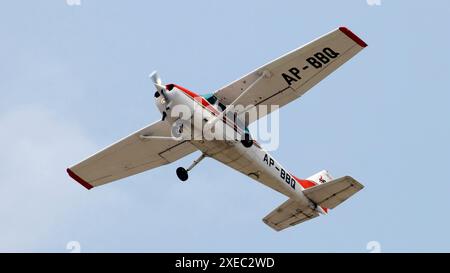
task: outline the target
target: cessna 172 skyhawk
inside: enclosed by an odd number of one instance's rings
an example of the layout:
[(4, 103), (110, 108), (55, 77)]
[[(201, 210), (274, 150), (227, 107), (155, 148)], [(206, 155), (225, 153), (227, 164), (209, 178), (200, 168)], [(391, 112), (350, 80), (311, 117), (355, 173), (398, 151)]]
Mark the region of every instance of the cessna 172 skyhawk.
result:
[[(328, 212), (363, 188), (361, 184), (349, 176), (333, 179), (328, 172), (324, 170), (305, 179), (296, 178), (282, 166), (250, 136), (246, 126), (272, 111), (269, 107), (267, 112), (258, 112), (259, 116), (251, 115), (245, 119), (248, 108), (254, 109), (262, 106), (277, 105), (281, 107), (298, 98), (324, 78), (368, 45), (345, 27), (341, 27), (265, 65), (211, 94), (202, 96), (175, 84), (164, 85), (155, 71), (151, 76), (157, 91), (154, 95), (156, 105), (162, 116), (161, 120), (153, 123), (67, 169), (68, 174), (75, 180), (88, 189), (98, 186), (173, 162), (198, 150), (202, 154), (186, 169), (181, 167), (176, 170), (178, 178), (183, 181), (188, 180), (188, 173), (205, 157), (213, 158), (255, 180), (290, 198), (274, 210), (263, 219), (264, 223), (278, 231), (303, 222)], [(204, 135), (204, 126), (218, 124), (227, 130), (220, 131), (224, 138), (192, 138), (193, 135)], [(188, 110), (190, 117), (197, 115), (202, 116), (201, 123), (193, 122), (193, 118), (181, 119), (179, 115), (173, 113), (178, 106)], [(237, 105), (243, 105), (247, 109), (241, 112), (230, 110)], [(235, 133), (231, 137), (227, 135), (230, 131)]]

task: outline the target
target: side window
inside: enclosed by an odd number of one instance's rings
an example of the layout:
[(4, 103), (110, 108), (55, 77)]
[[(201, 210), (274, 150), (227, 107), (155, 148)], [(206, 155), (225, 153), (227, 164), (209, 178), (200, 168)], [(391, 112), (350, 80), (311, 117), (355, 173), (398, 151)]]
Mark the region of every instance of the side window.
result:
[(219, 101), (218, 105), (222, 112), (223, 111), (224, 111), (226, 107), (221, 103)]
[(207, 100), (210, 104), (214, 105), (217, 100), (218, 99), (214, 96), (212, 96), (207, 99)]

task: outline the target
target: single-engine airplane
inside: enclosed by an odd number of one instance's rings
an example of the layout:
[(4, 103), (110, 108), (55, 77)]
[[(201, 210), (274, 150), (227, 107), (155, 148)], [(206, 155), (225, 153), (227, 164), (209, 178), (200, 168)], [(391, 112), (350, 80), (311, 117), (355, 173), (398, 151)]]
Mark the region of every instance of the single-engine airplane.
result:
[[(188, 173), (201, 161), (206, 157), (213, 158), (288, 197), (286, 201), (263, 218), (263, 222), (277, 231), (293, 226), (323, 214), (334, 208), (364, 187), (349, 175), (335, 179), (325, 170), (319, 172), (305, 179), (296, 178), (281, 165), (256, 141), (252, 139), (247, 128), (249, 124), (271, 112), (271, 107), (264, 112), (257, 109), (262, 106), (277, 105), (281, 107), (295, 100), (367, 46), (368, 45), (346, 27), (340, 27), (317, 39), (272, 61), (211, 94), (201, 96), (185, 88), (175, 84), (163, 84), (158, 74), (154, 72), (151, 77), (156, 88), (154, 96), (155, 103), (162, 116), (161, 120), (153, 123), (139, 130), (67, 169), (68, 174), (87, 189), (95, 187), (151, 169), (173, 162), (195, 151), (200, 151), (201, 155), (187, 168), (179, 167), (175, 172), (181, 181), (188, 180)], [(207, 125), (224, 129), (215, 131), (211, 138), (212, 130), (205, 133), (204, 129)], [(237, 105), (245, 106), (245, 110), (235, 111)], [(189, 117), (181, 118), (180, 107)], [(249, 109), (256, 110), (257, 115), (248, 115)], [(200, 116), (200, 122), (194, 122), (195, 116)], [(217, 138), (218, 133), (223, 138)]]

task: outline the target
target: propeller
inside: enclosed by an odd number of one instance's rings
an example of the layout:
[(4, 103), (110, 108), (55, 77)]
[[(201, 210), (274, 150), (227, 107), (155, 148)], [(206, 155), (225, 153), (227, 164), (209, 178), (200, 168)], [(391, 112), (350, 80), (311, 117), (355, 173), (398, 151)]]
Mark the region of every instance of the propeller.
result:
[(159, 95), (162, 95), (164, 98), (167, 104), (169, 103), (169, 99), (166, 92), (167, 91), (165, 86), (163, 85), (160, 77), (157, 71), (153, 71), (149, 76), (152, 80), (157, 91), (155, 93), (155, 97), (159, 97)]
[[(157, 101), (158, 108), (159, 108), (162, 114), (162, 120), (164, 121), (167, 115), (166, 111), (170, 109), (171, 103), (170, 94), (169, 94), (167, 89), (166, 89), (165, 85), (162, 84), (162, 81), (157, 72), (158, 71), (153, 71), (149, 76), (152, 80), (155, 87), (157, 91), (154, 93), (155, 98), (159, 98), (159, 96), (163, 96), (163, 99)], [(161, 108), (158, 107), (163, 107)]]
[(162, 82), (157, 71), (154, 71), (149, 75), (152, 80), (154, 82), (155, 86), (156, 84), (161, 85)]

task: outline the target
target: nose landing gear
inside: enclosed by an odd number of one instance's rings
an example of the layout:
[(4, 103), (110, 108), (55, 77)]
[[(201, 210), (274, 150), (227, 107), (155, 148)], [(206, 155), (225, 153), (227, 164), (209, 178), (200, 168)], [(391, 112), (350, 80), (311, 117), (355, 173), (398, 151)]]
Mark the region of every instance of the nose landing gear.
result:
[(206, 157), (206, 153), (202, 153), (198, 159), (194, 160), (194, 162), (186, 169), (182, 167), (177, 168), (176, 171), (177, 177), (182, 181), (186, 181), (188, 178), (188, 172), (190, 171), (200, 162)]

